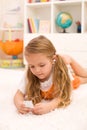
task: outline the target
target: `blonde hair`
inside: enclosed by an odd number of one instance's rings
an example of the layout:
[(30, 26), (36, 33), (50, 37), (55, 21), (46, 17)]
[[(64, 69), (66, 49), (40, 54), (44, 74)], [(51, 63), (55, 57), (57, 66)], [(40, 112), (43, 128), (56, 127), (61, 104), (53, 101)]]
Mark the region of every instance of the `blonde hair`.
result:
[[(67, 67), (62, 59), (60, 55), (56, 55), (56, 60), (54, 65), (53, 66), (53, 83), (55, 90), (53, 94), (54, 99), (55, 97), (59, 97), (60, 101), (60, 104), (59, 102), (58, 107), (60, 107), (68, 105), (70, 103), (71, 87), (71, 82), (68, 74), (68, 70)], [(46, 55), (51, 61), (53, 57), (53, 55), (57, 54), (56, 53), (56, 49), (55, 48), (49, 39), (48, 39), (44, 36), (39, 36), (35, 38), (30, 41), (29, 43), (25, 48), (25, 56), (30, 54), (33, 53), (42, 53)], [(34, 75), (32, 73), (30, 70), (30, 69), (28, 66), (27, 75), (28, 83), (26, 87), (27, 91), (28, 99), (31, 99), (33, 102), (35, 104), (41, 101), (42, 97), (41, 98), (40, 87), (40, 83), (38, 78)]]

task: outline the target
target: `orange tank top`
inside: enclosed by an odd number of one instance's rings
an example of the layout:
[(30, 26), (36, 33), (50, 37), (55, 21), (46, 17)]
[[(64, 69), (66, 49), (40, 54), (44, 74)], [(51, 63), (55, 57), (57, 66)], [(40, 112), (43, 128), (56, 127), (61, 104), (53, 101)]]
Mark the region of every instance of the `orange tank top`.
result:
[[(48, 100), (53, 99), (54, 87), (54, 85), (52, 85), (49, 90), (45, 91), (42, 91), (41, 89), (41, 94), (42, 98)], [(73, 89), (75, 89), (79, 87), (81, 83), (80, 78), (79, 77), (74, 75), (74, 80), (72, 80), (72, 85)]]

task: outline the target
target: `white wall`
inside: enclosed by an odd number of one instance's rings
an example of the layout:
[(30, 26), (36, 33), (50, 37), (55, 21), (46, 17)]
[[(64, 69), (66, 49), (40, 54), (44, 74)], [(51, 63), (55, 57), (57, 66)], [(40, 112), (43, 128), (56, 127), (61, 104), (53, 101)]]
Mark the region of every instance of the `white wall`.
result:
[(5, 21), (11, 23), (11, 24), (14, 23), (13, 25), (14, 25), (17, 19), (17, 14), (13, 14), (13, 18), (10, 13), (9, 15), (8, 12), (9, 11), (19, 8), (17, 7), (20, 7), (20, 11), (19, 12), (17, 12), (21, 14), (18, 14), (18, 18), (19, 16), (20, 15), (20, 21), (24, 22), (23, 21), (24, 16), (23, 18), (24, 11), (23, 6), (24, 8), (24, 0), (0, 0), (0, 26), (2, 27)]
[[(14, 31), (12, 31), (11, 36), (13, 40), (17, 38), (23, 39), (23, 30), (19, 31), (17, 29), (20, 29), (18, 28), (17, 27), (18, 27), (17, 24), (20, 23), (19, 25), (23, 24), (21, 25), (23, 25), (24, 21), (24, 0), (0, 0), (0, 40), (2, 40), (3, 36), (5, 40), (8, 40), (9, 36), (9, 31), (5, 29), (7, 28), (5, 27), (8, 27), (8, 29), (12, 27), (15, 27), (17, 28), (16, 29), (14, 28)], [(12, 11), (12, 10), (16, 10), (17, 11)], [(20, 8), (19, 9), (19, 10), (16, 9)], [(5, 30), (7, 31), (4, 31)]]
[[(72, 56), (81, 64), (85, 67), (87, 68), (87, 34), (50, 34), (46, 35), (48, 34), (44, 35), (51, 40), (55, 47), (57, 51), (57, 53), (68, 54)], [(35, 34), (31, 35), (25, 35), (24, 39), (25, 39), (24, 41), (25, 47), (27, 43), (34, 37), (38, 35), (37, 33), (37, 35)], [(26, 64), (25, 58), (24, 60), (25, 64)]]

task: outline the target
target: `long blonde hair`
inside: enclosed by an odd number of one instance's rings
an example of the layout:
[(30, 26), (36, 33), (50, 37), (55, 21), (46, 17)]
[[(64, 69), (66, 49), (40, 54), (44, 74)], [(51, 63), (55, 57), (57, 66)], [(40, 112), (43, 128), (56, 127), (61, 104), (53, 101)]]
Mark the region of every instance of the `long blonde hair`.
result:
[[(59, 97), (60, 101), (60, 104), (59, 102), (58, 107), (60, 107), (68, 105), (70, 103), (71, 87), (71, 82), (68, 74), (68, 70), (66, 65), (62, 59), (60, 55), (56, 55), (56, 60), (54, 65), (53, 66), (53, 83), (55, 87), (53, 88), (55, 88), (55, 92), (53, 94), (54, 99), (55, 97)], [(42, 36), (39, 36), (31, 40), (27, 46), (25, 48), (25, 57), (27, 54), (27, 56), (31, 53), (40, 53), (45, 54), (51, 61), (53, 57), (53, 55), (57, 54), (56, 53), (56, 49), (55, 48), (49, 39), (48, 39), (44, 36), (40, 35)], [(38, 78), (35, 75), (34, 76), (30, 70), (30, 69), (28, 66), (27, 75), (28, 83), (26, 87), (28, 98), (29, 100), (30, 98), (33, 102), (35, 104), (41, 101), (42, 99), (40, 91), (40, 83)]]

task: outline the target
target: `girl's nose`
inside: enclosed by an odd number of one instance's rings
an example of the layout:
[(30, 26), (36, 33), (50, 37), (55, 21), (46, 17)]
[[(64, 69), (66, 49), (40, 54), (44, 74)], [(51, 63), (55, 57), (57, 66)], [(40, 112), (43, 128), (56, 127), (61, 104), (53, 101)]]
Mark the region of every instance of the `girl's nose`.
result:
[(36, 69), (37, 74), (39, 71), (40, 73), (40, 68), (38, 66)]

